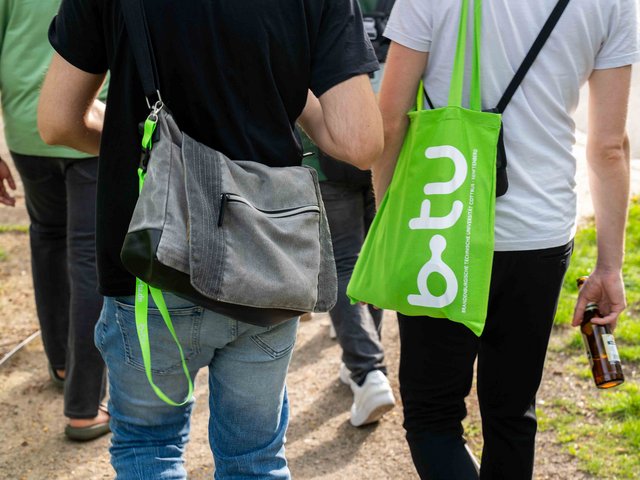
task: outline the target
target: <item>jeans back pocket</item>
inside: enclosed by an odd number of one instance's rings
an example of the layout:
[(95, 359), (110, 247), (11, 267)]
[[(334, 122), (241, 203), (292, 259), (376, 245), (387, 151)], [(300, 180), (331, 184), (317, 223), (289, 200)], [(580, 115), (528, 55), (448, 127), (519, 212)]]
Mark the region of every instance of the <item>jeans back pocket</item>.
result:
[[(148, 307), (148, 328), (151, 353), (151, 367), (154, 375), (165, 375), (183, 371), (178, 349), (158, 309)], [(198, 306), (188, 306), (190, 307), (168, 309), (177, 336), (184, 353), (187, 363), (200, 353), (200, 343), (199, 339), (204, 309)], [(144, 367), (141, 349), (137, 333), (135, 318), (135, 306), (124, 303), (116, 300), (116, 320), (122, 333), (126, 363), (144, 372)]]

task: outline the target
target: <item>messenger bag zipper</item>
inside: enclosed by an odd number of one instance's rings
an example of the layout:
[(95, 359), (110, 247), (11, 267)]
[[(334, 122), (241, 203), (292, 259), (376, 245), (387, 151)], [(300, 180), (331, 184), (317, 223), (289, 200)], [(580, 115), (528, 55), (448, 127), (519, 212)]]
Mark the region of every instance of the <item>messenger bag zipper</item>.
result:
[(256, 207), (250, 202), (241, 196), (231, 193), (223, 193), (221, 196), (219, 213), (218, 218), (218, 227), (222, 227), (224, 219), (224, 216), (228, 202), (233, 202), (245, 204), (256, 211), (270, 218), (284, 218), (305, 213), (320, 213), (320, 207), (313, 205), (277, 210), (264, 210)]

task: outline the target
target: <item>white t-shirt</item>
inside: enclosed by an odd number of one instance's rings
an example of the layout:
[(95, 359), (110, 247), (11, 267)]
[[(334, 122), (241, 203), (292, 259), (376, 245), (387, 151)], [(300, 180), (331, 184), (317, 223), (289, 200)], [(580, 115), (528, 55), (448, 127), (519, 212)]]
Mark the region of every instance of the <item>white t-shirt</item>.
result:
[[(497, 251), (529, 250), (555, 247), (567, 243), (575, 233), (576, 201), (575, 177), (576, 161), (572, 153), (575, 126), (571, 116), (578, 104), (580, 87), (587, 81), (593, 70), (620, 67), (640, 61), (640, 38), (637, 0), (575, 0), (570, 3), (541, 53), (507, 108), (503, 118), (508, 165), (509, 189), (507, 194), (497, 199), (495, 238)], [(490, 0), (483, 4), (482, 53), (481, 58), (483, 109), (495, 107), (558, 0)], [(436, 108), (446, 105), (457, 39), (461, 0), (397, 0), (385, 32), (388, 38), (411, 49), (431, 53), (423, 80)], [(472, 20), (467, 43), (472, 43)]]

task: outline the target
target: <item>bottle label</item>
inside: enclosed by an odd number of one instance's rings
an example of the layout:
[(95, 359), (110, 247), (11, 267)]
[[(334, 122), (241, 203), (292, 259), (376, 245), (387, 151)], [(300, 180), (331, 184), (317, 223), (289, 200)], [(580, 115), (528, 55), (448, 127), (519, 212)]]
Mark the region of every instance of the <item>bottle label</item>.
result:
[(602, 334), (602, 338), (606, 351), (608, 359), (612, 363), (619, 363), (621, 362), (617, 347), (614, 338), (612, 334)]
[(593, 368), (594, 364), (593, 359), (590, 348), (589, 347), (589, 343), (586, 335), (582, 333), (583, 341), (584, 345), (588, 360), (589, 360), (590, 367)]

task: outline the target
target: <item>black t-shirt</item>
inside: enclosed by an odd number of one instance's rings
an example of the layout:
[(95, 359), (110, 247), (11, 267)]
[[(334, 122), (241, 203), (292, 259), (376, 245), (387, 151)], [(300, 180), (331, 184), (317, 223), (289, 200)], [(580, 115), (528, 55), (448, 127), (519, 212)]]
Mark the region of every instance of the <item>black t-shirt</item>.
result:
[[(360, 9), (354, 0), (146, 0), (145, 9), (158, 66), (161, 93), (164, 101), (182, 129), (193, 138), (214, 148), (234, 159), (249, 159), (273, 166), (288, 166), (301, 164), (301, 146), (293, 127), (304, 107), (309, 87), (318, 97), (334, 86), (356, 75), (375, 71), (378, 67), (375, 55), (364, 31)], [(53, 20), (49, 34), (50, 42), (59, 54), (79, 69), (96, 74), (110, 71), (110, 82), (100, 156), (97, 207), (97, 256), (100, 290), (103, 295), (116, 296), (134, 294), (134, 279), (122, 266), (119, 254), (137, 198), (138, 179), (136, 171), (140, 156), (140, 139), (136, 125), (147, 117), (148, 110), (129, 44), (119, 0), (63, 0), (58, 16)]]

